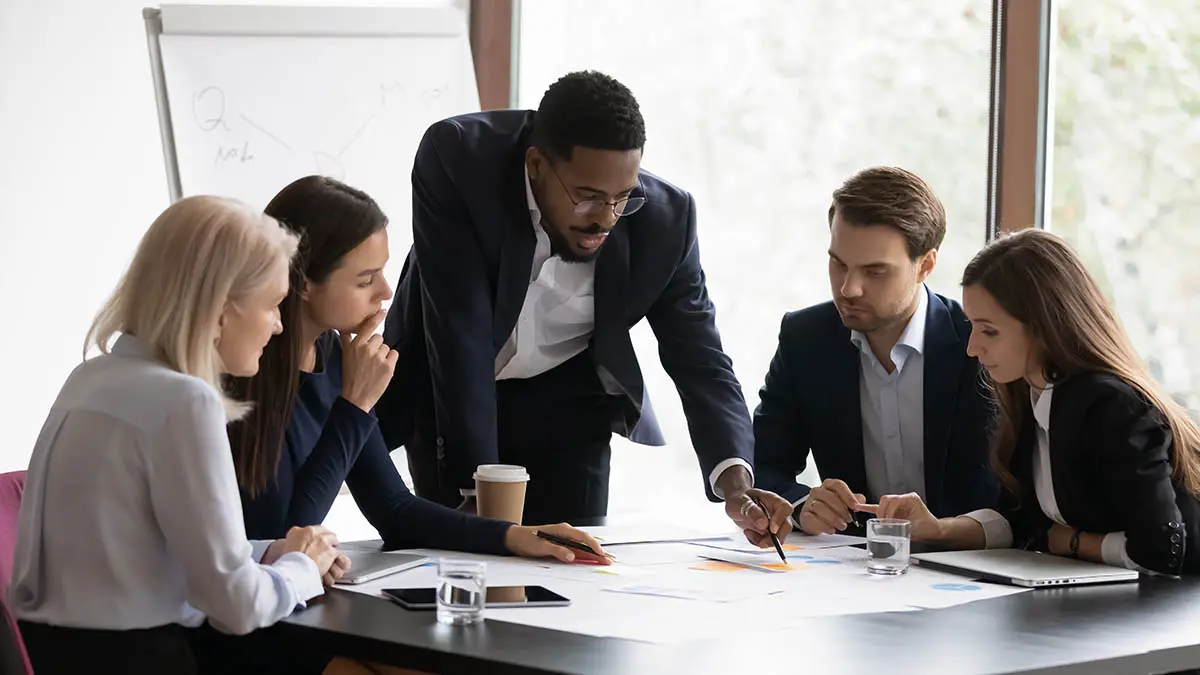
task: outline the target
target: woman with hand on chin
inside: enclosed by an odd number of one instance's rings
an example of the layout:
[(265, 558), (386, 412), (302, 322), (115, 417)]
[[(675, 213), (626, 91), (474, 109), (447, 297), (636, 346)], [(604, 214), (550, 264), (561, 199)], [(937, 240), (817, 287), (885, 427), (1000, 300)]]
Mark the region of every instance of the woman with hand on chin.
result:
[[(319, 524), (325, 519), (344, 481), (368, 521), (381, 533), (385, 549), (432, 548), (489, 554), (552, 557), (571, 563), (577, 556), (607, 565), (607, 559), (558, 546), (535, 536), (538, 529), (602, 548), (589, 535), (563, 524), (532, 528), (476, 517), (413, 496), (396, 469), (372, 411), (392, 377), (396, 356), (374, 332), (384, 317), (382, 306), (392, 295), (383, 273), (389, 254), (386, 216), (368, 195), (328, 177), (311, 176), (293, 182), (272, 199), (265, 211), (292, 229), (302, 239), (289, 290), (280, 308), (284, 332), (266, 346), (258, 374), (232, 382), (232, 390), (256, 404), (253, 412), (229, 430), (242, 494), (246, 530), (254, 536), (276, 536), (294, 526)], [(305, 669), (322, 672), (311, 658)]]
[(968, 350), (987, 370), (999, 411), (992, 449), (993, 466), (1005, 488), (998, 508), (936, 520), (916, 495), (885, 496), (863, 511), (911, 520), (914, 540), (932, 541), (955, 548), (1025, 548), (1171, 576), (1200, 572), (1200, 430), (1153, 379), (1098, 287), (1074, 252), (1057, 236), (1033, 228), (1001, 239), (984, 248), (967, 267), (963, 279), (963, 307), (973, 326)]

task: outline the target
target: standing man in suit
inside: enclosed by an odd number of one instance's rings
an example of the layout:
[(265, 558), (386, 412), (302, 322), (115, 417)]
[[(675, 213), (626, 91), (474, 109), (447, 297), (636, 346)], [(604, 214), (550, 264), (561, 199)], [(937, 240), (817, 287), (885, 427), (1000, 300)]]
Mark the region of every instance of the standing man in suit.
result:
[(391, 446), (407, 445), (416, 491), (427, 498), (473, 510), (473, 473), (478, 465), (498, 462), (524, 465), (530, 473), (524, 518), (535, 523), (605, 516), (607, 508), (612, 431), (642, 443), (662, 445), (628, 330), (645, 317), (658, 337), (662, 364), (679, 388), (708, 498), (719, 502), (754, 542), (769, 545), (767, 529), (786, 535), (791, 505), (779, 496), (752, 487), (753, 431), (743, 394), (719, 338), (699, 256), (695, 204), (690, 194), (639, 168), (646, 131), (633, 93), (611, 77), (592, 71), (570, 73), (549, 87), (537, 111), (498, 111), (464, 115), (435, 123), (426, 133), (417, 152), (413, 174), (414, 242), (386, 322), (385, 341), (401, 353), (396, 376), (378, 412)]
[[(932, 292), (923, 283), (935, 267), (946, 226), (944, 207), (925, 181), (904, 169), (880, 167), (861, 171), (836, 190), (828, 214), (830, 226), (829, 273), (834, 301), (787, 314), (754, 418), (757, 484), (785, 496), (794, 506), (793, 522), (807, 534), (841, 532), (862, 515), (852, 517), (854, 505), (888, 494), (918, 493), (936, 515), (954, 515), (993, 505), (999, 486), (989, 467), (987, 435), (992, 416), (977, 361), (965, 353), (971, 328), (959, 303)], [(798, 484), (795, 479), (806, 468), (810, 452), (824, 481), (816, 488)]]

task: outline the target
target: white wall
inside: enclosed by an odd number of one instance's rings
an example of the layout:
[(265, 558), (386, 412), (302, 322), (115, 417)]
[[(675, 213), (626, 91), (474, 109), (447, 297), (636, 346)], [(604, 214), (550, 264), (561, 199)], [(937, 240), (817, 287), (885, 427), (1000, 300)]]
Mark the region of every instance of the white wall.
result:
[(48, 409), (69, 371), (80, 361), (84, 336), (93, 314), (116, 283), (144, 229), (169, 204), (141, 9), (144, 3), (136, 0), (5, 0), (0, 6), (0, 140), (0, 241), (4, 252), (0, 271), (0, 313), (6, 324), (0, 334), (0, 354), (6, 355), (6, 385), (0, 393), (0, 470), (23, 469)]
[[(39, 429), (65, 377), (81, 359), (83, 340), (93, 314), (116, 283), (140, 237), (157, 214), (169, 204), (142, 12), (153, 0), (0, 0), (0, 314), (5, 322), (0, 333), (0, 354), (6, 355), (4, 386), (0, 394), (0, 472), (25, 467)], [(465, 0), (442, 3), (465, 6)]]

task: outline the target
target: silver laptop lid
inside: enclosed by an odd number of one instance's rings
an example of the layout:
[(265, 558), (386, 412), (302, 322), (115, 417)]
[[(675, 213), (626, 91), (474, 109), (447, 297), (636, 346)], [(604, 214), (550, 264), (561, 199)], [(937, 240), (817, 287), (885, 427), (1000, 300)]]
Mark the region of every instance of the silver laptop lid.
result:
[(341, 551), (351, 559), (351, 567), (347, 574), (337, 583), (348, 584), (355, 584), (362, 583), (393, 574), (421, 565), (429, 560), (426, 556), (395, 552), (365, 551), (346, 550)]
[(974, 551), (959, 551), (913, 554), (911, 558), (928, 567), (975, 575), (1025, 586), (1065, 585), (1137, 580), (1139, 576), (1137, 571), (1052, 555), (1016, 549), (993, 549)]

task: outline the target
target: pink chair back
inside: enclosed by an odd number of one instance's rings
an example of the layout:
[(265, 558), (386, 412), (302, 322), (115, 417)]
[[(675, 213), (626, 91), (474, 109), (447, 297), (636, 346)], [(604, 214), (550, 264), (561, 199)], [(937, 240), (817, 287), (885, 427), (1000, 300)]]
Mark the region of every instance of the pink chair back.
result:
[(25, 476), (25, 470), (0, 474), (0, 616), (0, 675), (34, 675), (24, 648), (16, 622), (8, 610), (4, 600), (11, 579), (19, 511)]

